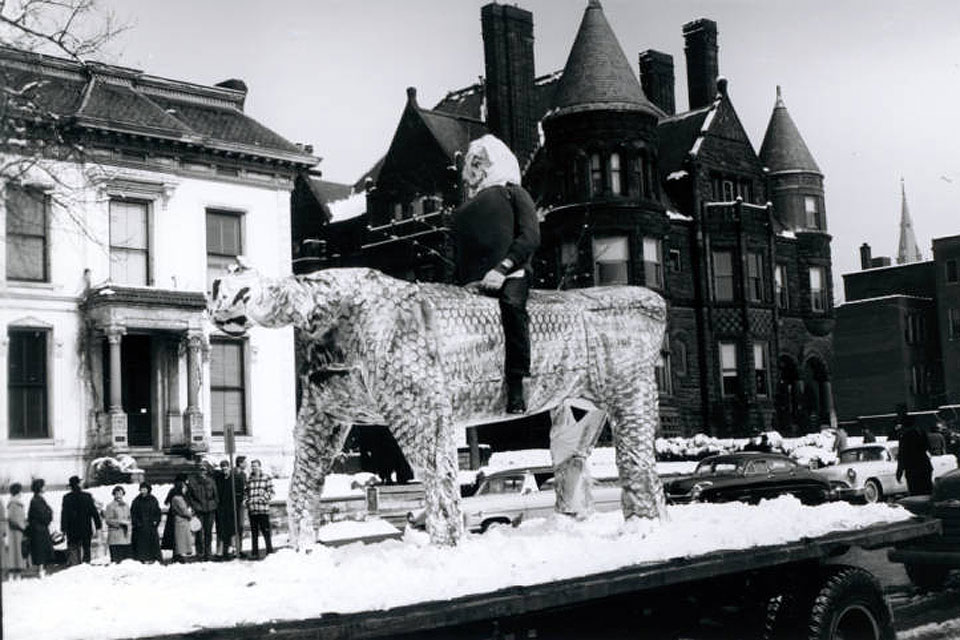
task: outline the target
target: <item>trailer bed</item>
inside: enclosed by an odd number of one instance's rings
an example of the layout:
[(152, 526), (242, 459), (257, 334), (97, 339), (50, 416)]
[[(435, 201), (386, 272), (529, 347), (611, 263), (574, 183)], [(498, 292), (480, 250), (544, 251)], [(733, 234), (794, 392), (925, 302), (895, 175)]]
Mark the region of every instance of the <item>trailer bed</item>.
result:
[(268, 637), (280, 639), (305, 638), (329, 640), (428, 635), (432, 632), (444, 637), (442, 630), (477, 623), (494, 622), (547, 610), (731, 575), (832, 558), (844, 553), (852, 547), (876, 549), (937, 534), (941, 524), (935, 520), (915, 518), (907, 521), (875, 525), (854, 531), (845, 531), (788, 543), (729, 551), (721, 550), (697, 556), (635, 565), (579, 577), (526, 586), (517, 586), (440, 601), (432, 601), (388, 609), (345, 614), (333, 613), (310, 619), (204, 630), (151, 637), (155, 640), (191, 639), (222, 637), (249, 639)]

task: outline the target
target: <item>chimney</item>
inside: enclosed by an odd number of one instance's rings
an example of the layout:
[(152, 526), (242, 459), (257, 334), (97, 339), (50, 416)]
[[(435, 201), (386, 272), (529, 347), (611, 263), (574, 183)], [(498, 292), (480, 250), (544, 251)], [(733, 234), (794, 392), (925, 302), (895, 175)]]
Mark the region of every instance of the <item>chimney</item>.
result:
[(716, 81), (719, 74), (717, 35), (717, 23), (704, 17), (684, 24), (682, 32), (685, 40), (685, 51), (688, 82), (689, 108), (692, 110), (709, 105), (716, 95)]
[(639, 53), (639, 65), (641, 84), (643, 91), (647, 98), (668, 115), (674, 115), (676, 111), (675, 106), (675, 83), (673, 59), (671, 55), (655, 50), (647, 50)]
[(238, 92), (242, 94), (239, 98), (238, 102), (239, 108), (242, 111), (244, 107), (245, 99), (248, 92), (248, 88), (246, 84), (243, 80), (235, 78), (231, 78), (218, 83), (213, 86), (229, 89)]
[(414, 87), (407, 87), (406, 91), (408, 103), (414, 107), (418, 107), (417, 100), (417, 89)]
[(485, 62), (485, 81), (484, 86), (487, 109), (487, 125), (490, 131), (505, 142), (520, 160), (522, 166), (538, 144), (537, 122), (534, 115), (534, 83), (535, 79), (533, 41), (533, 24), (532, 13), (515, 6), (500, 5), (494, 2), (483, 6), (481, 10), (481, 21)]
[(872, 253), (870, 245), (867, 243), (863, 243), (860, 247), (860, 251), (861, 269), (865, 270), (871, 268), (872, 264)]

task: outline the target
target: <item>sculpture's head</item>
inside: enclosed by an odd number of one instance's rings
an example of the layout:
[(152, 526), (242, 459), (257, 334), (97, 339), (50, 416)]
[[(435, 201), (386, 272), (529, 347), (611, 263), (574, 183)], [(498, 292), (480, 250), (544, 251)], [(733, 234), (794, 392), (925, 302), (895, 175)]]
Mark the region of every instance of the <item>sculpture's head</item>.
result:
[(259, 292), (261, 276), (256, 271), (239, 263), (228, 268), (228, 274), (221, 278), (214, 280), (208, 307), (212, 321), (225, 333), (236, 336), (242, 335), (254, 324), (251, 315), (250, 303)]
[(491, 134), (487, 134), (471, 142), (464, 158), (464, 165), (462, 171), (462, 178), (468, 197), (472, 197), (488, 186), (503, 185), (508, 183), (521, 184), (521, 178), (518, 160), (505, 143)]

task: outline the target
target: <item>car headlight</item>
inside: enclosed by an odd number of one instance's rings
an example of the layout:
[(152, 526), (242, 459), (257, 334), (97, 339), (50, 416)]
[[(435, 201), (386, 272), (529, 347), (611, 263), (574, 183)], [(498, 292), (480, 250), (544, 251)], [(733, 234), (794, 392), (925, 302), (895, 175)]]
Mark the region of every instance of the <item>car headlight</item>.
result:
[(851, 467), (847, 470), (846, 474), (851, 483), (856, 481), (857, 474), (855, 469)]
[(695, 501), (698, 500), (703, 490), (708, 487), (712, 486), (713, 483), (709, 481), (705, 481), (696, 483), (691, 490), (690, 494), (691, 500)]

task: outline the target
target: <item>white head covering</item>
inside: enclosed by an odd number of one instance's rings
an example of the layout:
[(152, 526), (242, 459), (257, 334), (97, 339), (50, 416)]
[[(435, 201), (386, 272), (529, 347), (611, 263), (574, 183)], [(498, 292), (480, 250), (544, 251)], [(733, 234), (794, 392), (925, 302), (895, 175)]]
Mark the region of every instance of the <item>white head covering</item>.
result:
[(518, 160), (505, 143), (491, 134), (487, 134), (471, 142), (465, 155), (462, 176), (467, 189), (467, 197), (472, 197), (485, 188), (509, 183), (520, 184), (521, 178)]

